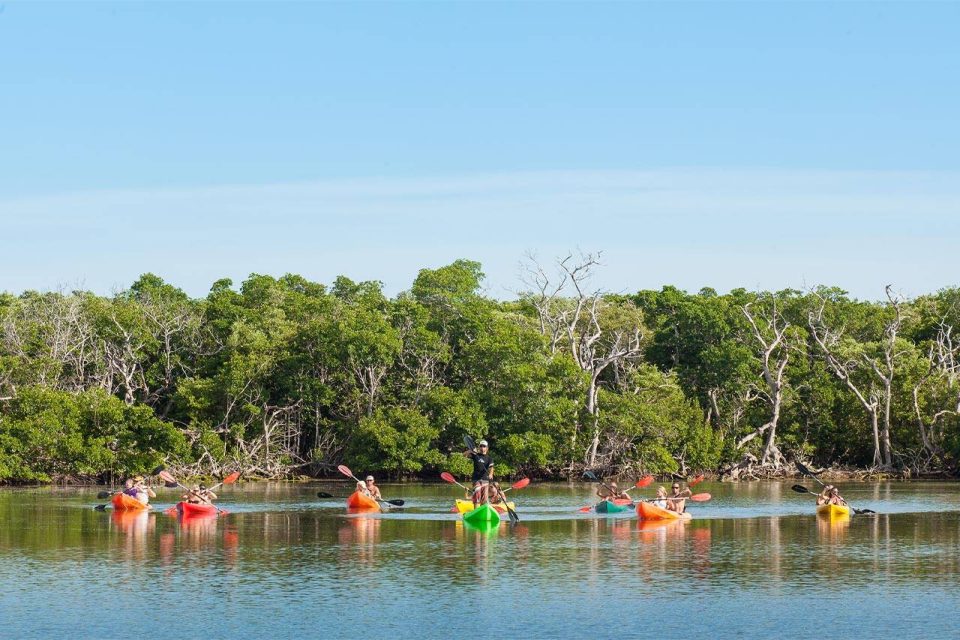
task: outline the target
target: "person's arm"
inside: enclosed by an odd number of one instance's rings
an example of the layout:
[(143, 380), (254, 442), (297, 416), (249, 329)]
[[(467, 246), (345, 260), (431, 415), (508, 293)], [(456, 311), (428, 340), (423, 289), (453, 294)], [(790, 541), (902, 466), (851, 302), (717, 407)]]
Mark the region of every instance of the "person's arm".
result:
[(145, 490), (147, 494), (150, 498), (156, 498), (156, 494), (155, 493), (151, 488), (147, 487)]
[(467, 450), (463, 451), (463, 455), (468, 458), (473, 458), (475, 454), (476, 453), (472, 450)]

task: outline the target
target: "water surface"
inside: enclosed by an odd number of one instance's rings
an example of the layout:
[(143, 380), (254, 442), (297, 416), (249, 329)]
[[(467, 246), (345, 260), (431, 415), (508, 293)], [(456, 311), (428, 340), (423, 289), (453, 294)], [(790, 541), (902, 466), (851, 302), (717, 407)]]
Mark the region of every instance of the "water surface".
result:
[(960, 486), (944, 483), (851, 483), (840, 487), (852, 505), (882, 513), (831, 521), (814, 516), (811, 498), (791, 492), (789, 481), (743, 484), (702, 483), (694, 490), (711, 492), (711, 501), (689, 506), (696, 519), (659, 527), (638, 521), (631, 512), (609, 516), (577, 513), (577, 508), (592, 503), (589, 484), (533, 485), (515, 495), (522, 523), (485, 532), (468, 528), (449, 510), (457, 493), (448, 485), (385, 485), (384, 496), (405, 498), (407, 507), (382, 514), (348, 514), (341, 499), (318, 500), (317, 490), (346, 495), (346, 485), (257, 483), (223, 488), (219, 504), (230, 513), (219, 518), (183, 521), (161, 512), (177, 498), (173, 491), (159, 493), (156, 511), (139, 515), (94, 511), (97, 489), (12, 489), (0, 491), (0, 636), (297, 638), (444, 637), (481, 633), (518, 637), (785, 637), (957, 637), (960, 629), (955, 613), (960, 602)]

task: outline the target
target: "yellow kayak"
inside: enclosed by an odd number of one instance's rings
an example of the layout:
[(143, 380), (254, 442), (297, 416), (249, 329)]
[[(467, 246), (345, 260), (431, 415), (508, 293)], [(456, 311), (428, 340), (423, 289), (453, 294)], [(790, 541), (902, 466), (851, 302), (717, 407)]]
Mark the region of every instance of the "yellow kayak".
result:
[[(466, 513), (474, 510), (477, 506), (470, 500), (464, 500), (456, 499), (456, 510), (460, 513)], [(505, 513), (506, 511), (502, 503), (490, 505), (500, 513)], [(512, 501), (507, 503), (510, 509), (515, 510), (515, 505)]]
[(817, 514), (823, 516), (832, 518), (847, 517), (850, 515), (850, 508), (844, 505), (826, 504), (817, 507)]

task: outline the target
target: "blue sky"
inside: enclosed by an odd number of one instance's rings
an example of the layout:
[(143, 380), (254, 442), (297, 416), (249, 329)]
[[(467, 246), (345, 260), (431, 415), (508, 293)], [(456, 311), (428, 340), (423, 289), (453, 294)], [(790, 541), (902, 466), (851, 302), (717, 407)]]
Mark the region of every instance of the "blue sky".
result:
[(129, 285), (141, 272), (152, 271), (198, 296), (217, 278), (293, 272), (327, 283), (338, 274), (383, 281), (391, 293), (407, 288), (419, 269), (466, 257), (483, 262), (491, 295), (505, 296), (518, 287), (518, 261), (530, 250), (545, 260), (578, 249), (606, 254), (595, 284), (616, 292), (663, 286), (776, 288), (835, 283), (862, 297), (880, 298), (887, 282), (911, 295), (958, 283), (960, 224), (960, 47), (956, 39), (960, 3), (772, 2), (734, 3), (225, 3), (107, 4), (6, 2), (0, 19), (0, 291), (82, 286), (103, 293)]

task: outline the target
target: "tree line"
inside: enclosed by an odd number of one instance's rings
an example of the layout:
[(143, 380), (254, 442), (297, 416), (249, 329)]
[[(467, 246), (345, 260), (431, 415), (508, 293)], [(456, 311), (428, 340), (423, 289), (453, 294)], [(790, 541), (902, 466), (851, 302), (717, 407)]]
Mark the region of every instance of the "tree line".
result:
[(792, 460), (913, 473), (954, 473), (960, 452), (960, 349), (953, 329), (960, 324), (960, 288), (904, 300), (889, 287), (882, 301), (860, 301), (833, 287), (765, 292), (737, 289), (722, 295), (708, 288), (692, 294), (673, 287), (614, 296), (589, 288), (598, 255), (572, 255), (544, 266), (528, 256), (520, 290), (511, 301), (484, 296), (481, 265), (465, 260), (420, 272), (409, 290), (388, 298), (378, 282), (356, 282), (341, 276), (328, 286), (296, 276), (251, 275), (237, 289), (229, 279), (215, 282), (206, 297), (197, 300), (153, 274), (142, 275), (129, 289), (107, 297), (84, 291), (0, 294), (0, 481), (11, 482), (107, 479), (166, 465), (188, 474), (221, 474), (236, 470), (266, 478), (322, 474), (339, 462), (392, 477), (432, 477), (443, 469), (466, 474), (469, 462), (460, 455), (464, 434), (490, 439), (500, 472), (557, 478), (578, 475), (585, 467), (609, 472), (688, 473), (705, 470), (737, 477), (779, 472)]

